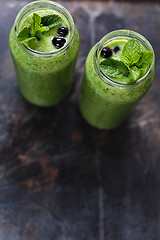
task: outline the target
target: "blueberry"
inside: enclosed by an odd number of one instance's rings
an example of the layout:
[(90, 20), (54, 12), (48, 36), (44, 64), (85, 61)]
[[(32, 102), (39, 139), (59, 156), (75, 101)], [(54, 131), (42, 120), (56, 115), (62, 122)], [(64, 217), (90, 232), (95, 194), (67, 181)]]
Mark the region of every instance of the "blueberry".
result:
[(52, 44), (58, 49), (62, 47), (63, 47), (66, 42), (66, 39), (64, 38), (60, 38), (54, 37), (52, 40)]
[(101, 51), (101, 56), (104, 58), (110, 58), (112, 55), (112, 50), (108, 47), (104, 47)]
[(63, 26), (62, 26), (58, 28), (57, 32), (59, 36), (64, 37), (68, 34), (69, 31), (67, 27)]
[(113, 51), (116, 53), (120, 50), (119, 46), (116, 46)]

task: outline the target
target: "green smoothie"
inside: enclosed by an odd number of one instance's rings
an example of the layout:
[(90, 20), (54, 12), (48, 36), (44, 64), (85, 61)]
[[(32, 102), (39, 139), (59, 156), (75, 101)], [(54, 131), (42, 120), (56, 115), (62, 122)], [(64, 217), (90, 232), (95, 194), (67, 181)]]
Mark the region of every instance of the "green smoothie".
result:
[(101, 129), (113, 129), (118, 127), (126, 121), (137, 103), (147, 92), (152, 84), (154, 75), (154, 52), (149, 42), (141, 35), (132, 31), (126, 30), (117, 30), (107, 35), (98, 43), (92, 48), (86, 60), (84, 76), (81, 89), (80, 98), (80, 109), (85, 119), (92, 125)]
[(76, 58), (78, 53), (79, 45), (79, 35), (72, 18), (69, 12), (59, 4), (51, 1), (36, 1), (38, 2), (33, 2), (24, 7), (18, 14), (10, 33), (9, 41), (10, 49), (12, 56), (18, 81), (18, 85), (21, 93), (25, 99), (34, 104), (40, 106), (52, 106), (63, 100), (68, 94), (70, 90)]

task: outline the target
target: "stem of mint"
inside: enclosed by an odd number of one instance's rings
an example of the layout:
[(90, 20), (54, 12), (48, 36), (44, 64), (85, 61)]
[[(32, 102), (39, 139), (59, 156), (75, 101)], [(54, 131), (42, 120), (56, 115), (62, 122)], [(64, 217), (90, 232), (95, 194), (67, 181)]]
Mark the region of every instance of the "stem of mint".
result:
[(31, 40), (34, 39), (40, 40), (41, 33), (49, 31), (49, 29), (61, 23), (62, 20), (60, 16), (55, 14), (50, 14), (42, 17), (36, 13), (33, 13), (32, 22), (32, 23), (29, 27), (25, 27), (19, 32), (18, 37), (18, 41), (19, 43), (23, 43)]

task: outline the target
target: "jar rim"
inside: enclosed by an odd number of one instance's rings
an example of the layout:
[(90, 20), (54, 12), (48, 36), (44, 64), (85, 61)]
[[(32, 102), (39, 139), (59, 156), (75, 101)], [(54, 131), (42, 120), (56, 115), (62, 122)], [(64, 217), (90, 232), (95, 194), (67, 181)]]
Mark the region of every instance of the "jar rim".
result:
[(35, 56), (40, 57), (52, 57), (50, 56), (61, 54), (68, 49), (72, 41), (74, 36), (75, 26), (74, 21), (69, 11), (64, 7), (60, 4), (56, 2), (49, 1), (43, 0), (39, 0), (41, 1), (35, 1), (28, 4), (23, 7), (18, 13), (15, 20), (16, 38), (17, 39), (18, 32), (17, 30), (20, 25), (21, 22), (25, 15), (30, 13), (30, 12), (40, 8), (43, 9), (53, 9), (63, 15), (67, 21), (69, 26), (68, 25), (69, 28), (70, 36), (67, 42), (62, 48), (58, 49), (48, 52), (40, 52), (32, 49), (26, 46), (22, 43), (19, 43), (27, 52)]
[[(153, 69), (155, 58), (154, 51), (149, 41), (143, 36), (141, 34), (131, 30), (123, 29), (119, 29), (121, 30), (116, 30), (109, 33), (104, 36), (97, 44), (95, 51), (93, 55), (94, 64), (96, 71), (99, 76), (104, 82), (113, 86), (118, 87), (127, 88), (125, 87), (131, 88), (141, 83), (145, 80), (147, 76), (151, 71), (152, 67)], [(151, 64), (150, 64), (149, 68), (145, 74), (145, 75), (141, 77), (141, 78), (134, 82), (126, 83), (128, 82), (120, 82), (108, 76), (101, 70), (100, 65), (98, 59), (99, 54), (103, 47), (108, 41), (112, 41), (112, 39), (120, 38), (124, 38), (123, 37), (135, 39), (139, 41), (145, 48), (147, 50), (148, 50), (152, 51), (154, 56)]]

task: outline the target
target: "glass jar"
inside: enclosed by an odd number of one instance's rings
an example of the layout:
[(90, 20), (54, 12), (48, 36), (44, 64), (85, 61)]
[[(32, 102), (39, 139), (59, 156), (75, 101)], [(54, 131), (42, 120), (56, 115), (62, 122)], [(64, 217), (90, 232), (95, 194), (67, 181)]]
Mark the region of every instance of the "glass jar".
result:
[[(9, 42), (10, 49), (15, 69), (18, 82), (19, 89), (23, 97), (31, 103), (40, 106), (52, 106), (58, 103), (64, 99), (68, 94), (70, 90), (72, 81), (73, 74), (76, 58), (78, 53), (79, 45), (79, 36), (78, 32), (71, 15), (64, 7), (57, 3), (50, 1), (37, 1), (29, 4), (22, 8), (18, 14), (16, 18), (13, 26), (10, 33)], [(64, 46), (58, 49), (54, 49), (53, 51), (49, 52), (39, 52), (32, 49), (28, 47), (22, 43), (18, 43), (17, 38), (22, 21), (31, 13), (38, 13), (39, 10), (49, 11), (53, 10), (62, 16), (68, 24), (69, 32), (70, 35), (68, 40)]]
[(117, 30), (108, 34), (101, 39), (91, 50), (88, 55), (85, 66), (85, 70), (80, 95), (80, 99), (79, 103), (81, 112), (85, 119), (92, 125), (98, 128), (103, 129), (113, 129), (118, 127), (126, 121), (133, 109), (137, 103), (147, 92), (151, 86), (153, 81), (154, 76), (154, 72), (155, 58), (152, 62), (144, 76), (139, 79), (135, 82), (130, 83), (120, 82), (116, 81), (104, 74), (100, 67), (98, 57), (103, 47), (107, 45), (110, 41), (136, 39), (140, 42), (142, 48), (154, 52), (152, 47), (148, 40), (138, 33), (128, 30)]

